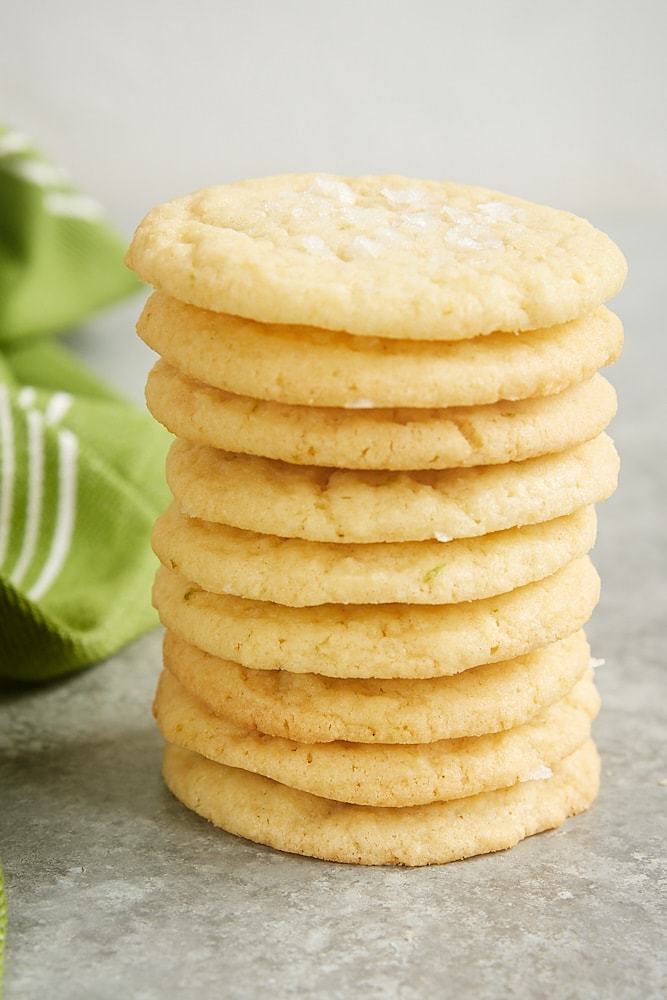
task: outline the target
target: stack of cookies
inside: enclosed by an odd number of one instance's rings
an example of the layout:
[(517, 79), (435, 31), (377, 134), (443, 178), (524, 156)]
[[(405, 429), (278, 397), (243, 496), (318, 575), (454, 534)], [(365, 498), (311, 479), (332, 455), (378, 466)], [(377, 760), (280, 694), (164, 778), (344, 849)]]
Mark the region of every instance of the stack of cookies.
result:
[(620, 289), (626, 272), (622, 254), (606, 236), (575, 216), (479, 188), (403, 178), (288, 175), (209, 188), (153, 209), (136, 232), (126, 262), (153, 290), (138, 323), (139, 336), (160, 356), (147, 381), (147, 407), (175, 436), (165, 471), (174, 502), (155, 524), (153, 546), (159, 562), (153, 597), (164, 627), (164, 665), (153, 708), (165, 742), (164, 777), (182, 803), (229, 832), (282, 850), (351, 863), (424, 865), (506, 848), (587, 808), (597, 794), (600, 767), (590, 729), (599, 707), (584, 628), (599, 599), (599, 580), (590, 558), (596, 531), (595, 505), (615, 490), (619, 459), (605, 430), (616, 410), (615, 392), (599, 371), (619, 357), (622, 325), (604, 303)]

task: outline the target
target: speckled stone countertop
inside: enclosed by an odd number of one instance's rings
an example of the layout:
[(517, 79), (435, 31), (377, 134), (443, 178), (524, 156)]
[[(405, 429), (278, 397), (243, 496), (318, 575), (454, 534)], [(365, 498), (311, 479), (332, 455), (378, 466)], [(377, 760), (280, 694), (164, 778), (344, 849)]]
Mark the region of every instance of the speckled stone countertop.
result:
[[(601, 796), (588, 813), (505, 852), (440, 867), (418, 869), (356, 868), (285, 855), (223, 834), (179, 805), (164, 789), (160, 775), (160, 740), (149, 709), (160, 666), (160, 632), (148, 635), (111, 659), (65, 681), (34, 690), (7, 690), (0, 696), (0, 844), (10, 911), (4, 1000), (168, 1000), (203, 995), (217, 998), (294, 997), (420, 1000), (424, 998), (597, 998), (649, 1000), (667, 995), (667, 740), (667, 531), (664, 512), (667, 489), (667, 412), (664, 295), (667, 254), (664, 221), (625, 220), (601, 223), (623, 247), (631, 268), (626, 287), (613, 304), (626, 325), (626, 352), (609, 374), (619, 392), (620, 412), (611, 429), (624, 463), (619, 491), (599, 509), (599, 537), (594, 556), (603, 580), (603, 597), (587, 630), (595, 656), (606, 660), (595, 674), (604, 704), (594, 730), (603, 761)], [(97, 323), (97, 333), (116, 323), (115, 337), (74, 338), (82, 354), (139, 397), (148, 360), (131, 331), (137, 303)]]

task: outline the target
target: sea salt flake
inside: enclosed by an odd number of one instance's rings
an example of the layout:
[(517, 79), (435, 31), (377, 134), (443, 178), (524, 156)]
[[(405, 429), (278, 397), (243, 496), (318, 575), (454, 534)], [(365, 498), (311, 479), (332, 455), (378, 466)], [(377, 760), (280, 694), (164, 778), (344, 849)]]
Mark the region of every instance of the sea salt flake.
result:
[(401, 216), (401, 221), (412, 227), (422, 230), (433, 229), (438, 225), (437, 219), (429, 213), (425, 212), (414, 212), (412, 213), (403, 213)]
[(352, 259), (362, 257), (371, 257), (376, 258), (381, 255), (383, 248), (381, 244), (377, 241), (364, 236), (359, 235), (354, 238), (349, 245), (348, 250), (348, 256)]
[(307, 218), (314, 216), (321, 219), (330, 218), (339, 210), (339, 206), (326, 197), (304, 194), (303, 198), (295, 205), (291, 212), (292, 219)]
[(333, 198), (345, 204), (354, 204), (356, 201), (356, 196), (354, 192), (347, 183), (323, 177), (317, 177), (313, 181), (308, 190), (324, 195), (329, 198)]
[(411, 244), (405, 235), (398, 230), (389, 226), (380, 226), (375, 233), (376, 239), (389, 246), (405, 246)]
[(390, 217), (384, 209), (375, 207), (367, 207), (356, 205), (351, 206), (343, 205), (339, 211), (339, 218), (349, 225), (361, 230), (365, 233), (373, 232), (382, 227), (388, 228), (390, 224)]
[(315, 234), (305, 234), (300, 237), (301, 242), (305, 250), (312, 255), (318, 257), (328, 259), (335, 258), (335, 255), (325, 241), (319, 236)]
[(553, 776), (553, 771), (548, 765), (542, 765), (536, 769), (536, 770), (526, 777), (520, 780), (524, 782), (535, 780), (547, 780)]
[(500, 247), (504, 244), (494, 235), (492, 230), (487, 225), (483, 225), (470, 218), (459, 222), (447, 231), (444, 238), (446, 243), (462, 248), (483, 249), (494, 247)]
[(394, 204), (415, 204), (424, 200), (424, 192), (418, 189), (413, 188), (403, 189), (382, 188), (380, 193), (389, 201)]
[(457, 223), (465, 223), (470, 224), (474, 220), (463, 210), (446, 204), (441, 207), (441, 214), (446, 217), (451, 221)]
[(475, 239), (471, 236), (456, 232), (456, 230), (452, 229), (446, 234), (445, 238), (448, 243), (464, 248), (482, 248), (484, 244)]
[(516, 216), (516, 209), (506, 203), (499, 201), (489, 201), (491, 202), (481, 203), (477, 208), (477, 212), (489, 219), (500, 221), (510, 221)]

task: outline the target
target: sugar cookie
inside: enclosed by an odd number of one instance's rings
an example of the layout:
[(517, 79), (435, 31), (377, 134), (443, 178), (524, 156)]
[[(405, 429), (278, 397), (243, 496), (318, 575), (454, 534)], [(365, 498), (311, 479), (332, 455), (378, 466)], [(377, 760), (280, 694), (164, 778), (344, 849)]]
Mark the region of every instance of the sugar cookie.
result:
[(601, 374), (552, 396), (473, 407), (393, 410), (299, 407), (236, 396), (193, 380), (160, 359), (148, 375), (145, 398), (152, 415), (176, 436), (222, 449), (278, 459), (294, 464), (321, 465), (354, 469), (423, 470), (505, 463), (556, 452), (594, 438), (606, 428), (616, 412), (616, 394), (610, 383)]
[(184, 805), (224, 830), (275, 849), (332, 861), (369, 865), (397, 865), (416, 866), (449, 862), (473, 855), (507, 849), (528, 836), (559, 826), (569, 817), (589, 808), (599, 789), (600, 762), (594, 743), (589, 740), (569, 757), (554, 766), (552, 776), (517, 783), (507, 788), (449, 801), (400, 808), (363, 806), (337, 802), (294, 789), (265, 777), (211, 761), (191, 751), (166, 743), (162, 768), (167, 786)]
[(526, 780), (570, 755), (590, 737), (591, 723), (599, 709), (599, 699), (590, 671), (565, 697), (524, 724), (505, 731), (472, 737), (418, 744), (366, 744), (337, 741), (325, 743), (303, 743), (242, 728), (210, 711), (166, 670), (161, 674), (154, 701), (154, 715), (165, 740), (220, 763), (261, 774), (285, 785), (329, 799), (362, 805), (401, 807), (466, 797)]
[(332, 677), (421, 678), (455, 674), (470, 667), (519, 656), (575, 632), (587, 622), (599, 599), (600, 579), (588, 556), (581, 558), (543, 580), (492, 598), (454, 605), (324, 605), (308, 608), (293, 608), (231, 596), (211, 594), (163, 567), (156, 574), (153, 598), (163, 624), (189, 642), (213, 654), (257, 669), (283, 669), (301, 673), (317, 673)]
[(181, 683), (216, 714), (225, 716), (239, 726), (304, 743), (318, 743), (336, 740), (369, 743), (423, 743), (499, 731), (521, 725), (567, 694), (590, 666), (590, 649), (582, 630), (556, 642), (515, 659), (480, 665), (450, 676), (421, 679), (345, 679), (281, 670), (256, 670), (206, 653), (167, 630), (164, 637), (164, 665)]
[(210, 592), (299, 607), (327, 604), (444, 604), (472, 601), (505, 592), (550, 575), (569, 562), (588, 553), (594, 546), (597, 522), (594, 507), (584, 507), (564, 517), (465, 540), (354, 544), (316, 542), (265, 535), (183, 516), (173, 503), (155, 522), (152, 534), (152, 547), (162, 563)]
[(404, 341), (365, 337), (302, 327), (268, 325), (192, 307), (156, 292), (145, 305), (137, 326), (138, 335), (162, 358), (192, 378), (233, 393), (289, 404), (357, 408), (428, 407), (441, 408), (484, 404), (553, 394), (590, 377), (599, 369), (614, 362), (620, 354), (624, 334), (619, 319), (605, 307), (568, 323), (537, 331), (521, 333), (498, 332), (460, 342)]
[(574, 215), (489, 190), (439, 181), (380, 176), (346, 178), (332, 175), (294, 174), (208, 187), (154, 208), (138, 226), (125, 260), (141, 279), (182, 302), (270, 323), (306, 325), (366, 335), (415, 339), (462, 339), (499, 330), (514, 331), (548, 327), (588, 313), (618, 292), (627, 269), (620, 251), (608, 237)]
[(558, 453), (518, 462), (464, 469), (418, 472), (355, 471), (308, 466), (297, 466), (269, 459), (227, 452), (179, 439), (174, 440), (167, 457), (166, 470), (167, 482), (182, 513), (204, 520), (224, 523), (255, 532), (327, 542), (393, 542), (474, 537), (520, 525), (531, 524), (572, 513), (579, 508), (605, 500), (616, 489), (620, 460), (611, 439), (604, 432), (593, 440)]

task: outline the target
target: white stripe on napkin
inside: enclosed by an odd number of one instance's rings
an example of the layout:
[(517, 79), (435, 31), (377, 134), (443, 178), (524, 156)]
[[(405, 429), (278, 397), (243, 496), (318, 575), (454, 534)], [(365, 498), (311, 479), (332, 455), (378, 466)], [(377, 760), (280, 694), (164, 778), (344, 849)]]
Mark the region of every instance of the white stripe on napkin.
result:
[[(27, 430), (27, 453), (25, 457), (26, 501), (20, 552), (9, 577), (11, 583), (18, 587), (30, 571), (38, 546), (45, 502), (54, 499), (57, 505), (54, 528), (47, 555), (36, 580), (26, 594), (32, 600), (39, 600), (56, 580), (67, 558), (73, 538), (76, 516), (78, 437), (64, 427), (56, 431), (57, 455), (57, 498), (45, 497), (44, 478), (46, 461), (45, 440), (45, 427), (56, 429), (72, 405), (72, 396), (65, 392), (56, 392), (49, 396), (43, 411), (35, 406), (38, 396), (35, 387), (24, 386), (17, 395), (17, 402), (25, 414)], [(0, 566), (6, 557), (9, 546), (17, 471), (15, 428), (7, 388), (0, 386), (0, 550)]]

